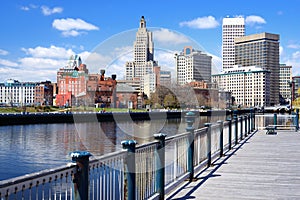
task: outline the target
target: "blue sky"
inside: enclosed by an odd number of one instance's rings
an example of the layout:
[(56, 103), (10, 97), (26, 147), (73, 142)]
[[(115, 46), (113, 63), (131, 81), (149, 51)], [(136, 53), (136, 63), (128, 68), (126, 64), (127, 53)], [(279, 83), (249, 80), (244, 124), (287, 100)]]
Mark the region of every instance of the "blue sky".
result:
[(256, 0), (248, 1), (235, 0), (219, 1), (215, 0), (209, 1), (191, 0), (187, 2), (172, 0), (158, 0), (146, 1), (142, 0), (118, 1), (103, 1), (89, 0), (85, 1), (55, 0), (50, 1), (44, 0), (18, 0), (14, 1), (3, 1), (0, 14), (1, 19), (0, 56), (0, 83), (10, 78), (22, 81), (42, 81), (49, 80), (55, 82), (58, 69), (66, 65), (71, 54), (79, 54), (91, 72), (96, 73), (103, 68), (107, 69), (107, 74), (116, 73), (119, 79), (124, 75), (124, 62), (132, 60), (132, 45), (139, 22), (141, 16), (145, 16), (148, 28), (154, 32), (155, 59), (163, 67), (174, 70), (173, 61), (174, 53), (182, 50), (185, 45), (192, 45), (196, 48), (204, 51), (213, 56), (214, 71), (221, 70), (221, 43), (222, 19), (227, 16), (243, 16), (246, 20), (246, 35), (263, 32), (280, 34), (280, 44), (281, 62), (293, 66), (293, 75), (300, 75), (300, 29), (299, 24), (300, 14), (299, 10), (300, 4), (299, 0), (291, 0), (261, 1)]

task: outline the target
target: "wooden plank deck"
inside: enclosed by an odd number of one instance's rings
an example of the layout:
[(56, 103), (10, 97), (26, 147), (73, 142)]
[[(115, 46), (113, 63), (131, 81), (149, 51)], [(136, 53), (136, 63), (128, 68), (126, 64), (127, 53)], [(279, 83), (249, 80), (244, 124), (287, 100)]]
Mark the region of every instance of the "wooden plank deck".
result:
[(265, 134), (266, 131), (261, 130), (242, 141), (230, 151), (226, 152), (225, 156), (215, 162), (213, 166), (204, 170), (196, 175), (196, 181), (190, 183), (188, 182), (183, 183), (176, 191), (166, 196), (166, 199), (207, 199), (211, 200), (220, 199), (272, 199), (300, 199), (300, 132), (290, 131), (279, 131), (274, 135), (269, 135)]

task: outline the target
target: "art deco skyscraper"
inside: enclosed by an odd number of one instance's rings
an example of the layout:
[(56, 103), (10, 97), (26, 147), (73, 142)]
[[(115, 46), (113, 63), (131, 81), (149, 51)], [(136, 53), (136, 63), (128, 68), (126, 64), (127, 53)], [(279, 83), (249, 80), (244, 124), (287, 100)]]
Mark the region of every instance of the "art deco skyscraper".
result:
[(139, 28), (136, 34), (136, 39), (134, 43), (134, 53), (133, 51), (134, 61), (132, 62), (127, 62), (126, 65), (126, 72), (125, 79), (128, 80), (132, 80), (138, 78), (138, 79), (142, 79), (144, 75), (148, 74), (153, 72), (153, 66), (157, 66), (157, 62), (153, 60), (154, 58), (154, 46), (152, 36), (152, 32), (148, 31), (146, 27), (146, 22), (144, 18), (144, 16), (142, 16), (140, 20)]
[(223, 70), (225, 69), (232, 68), (235, 62), (235, 58), (234, 39), (240, 37), (241, 37), (245, 35), (245, 21), (243, 17), (238, 17), (234, 18), (225, 18), (223, 19), (222, 30), (222, 66)]

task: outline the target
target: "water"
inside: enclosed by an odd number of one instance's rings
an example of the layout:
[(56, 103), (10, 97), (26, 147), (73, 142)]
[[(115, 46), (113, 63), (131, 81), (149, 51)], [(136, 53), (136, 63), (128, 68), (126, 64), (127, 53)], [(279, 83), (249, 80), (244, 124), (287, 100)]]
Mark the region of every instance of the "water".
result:
[[(160, 132), (166, 133), (169, 136), (176, 134), (185, 132), (186, 124), (184, 119), (171, 119), (169, 120), (157, 120), (134, 122), (100, 122), (68, 124), (48, 124), (26, 125), (0, 126), (0, 180), (3, 180), (59, 166), (64, 165), (70, 161), (69, 153), (76, 150), (85, 150), (91, 152), (93, 156), (97, 156), (123, 149), (121, 146), (121, 141), (129, 139), (135, 139), (140, 144), (153, 140), (153, 134)], [(202, 117), (197, 122), (197, 128), (203, 126), (203, 123), (208, 122), (216, 121), (220, 119), (224, 120), (225, 116), (211, 118)]]

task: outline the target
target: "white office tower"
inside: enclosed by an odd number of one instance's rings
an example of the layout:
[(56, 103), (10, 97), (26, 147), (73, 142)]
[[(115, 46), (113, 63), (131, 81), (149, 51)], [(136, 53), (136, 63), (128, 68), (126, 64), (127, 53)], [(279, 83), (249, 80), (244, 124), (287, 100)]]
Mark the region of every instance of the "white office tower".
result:
[(234, 18), (223, 18), (222, 33), (222, 66), (223, 70), (226, 69), (232, 68), (235, 63), (235, 54), (234, 39), (240, 37), (245, 36), (245, 21), (243, 17), (238, 17)]
[(153, 60), (154, 58), (154, 47), (152, 35), (152, 32), (148, 31), (146, 27), (146, 22), (144, 18), (144, 16), (142, 16), (140, 20), (139, 28), (136, 34), (136, 39), (134, 43), (134, 49), (133, 53), (134, 61), (126, 62), (126, 68), (125, 79), (130, 81), (133, 80), (139, 80), (141, 81), (140, 86), (141, 91), (143, 91), (143, 80), (145, 75), (153, 73), (153, 66), (157, 66), (157, 62)]
[(182, 85), (184, 85), (193, 81), (204, 81), (207, 83), (211, 82), (212, 57), (200, 51), (196, 50), (189, 46), (185, 46), (183, 51), (179, 54), (175, 54), (176, 74), (177, 84)]

